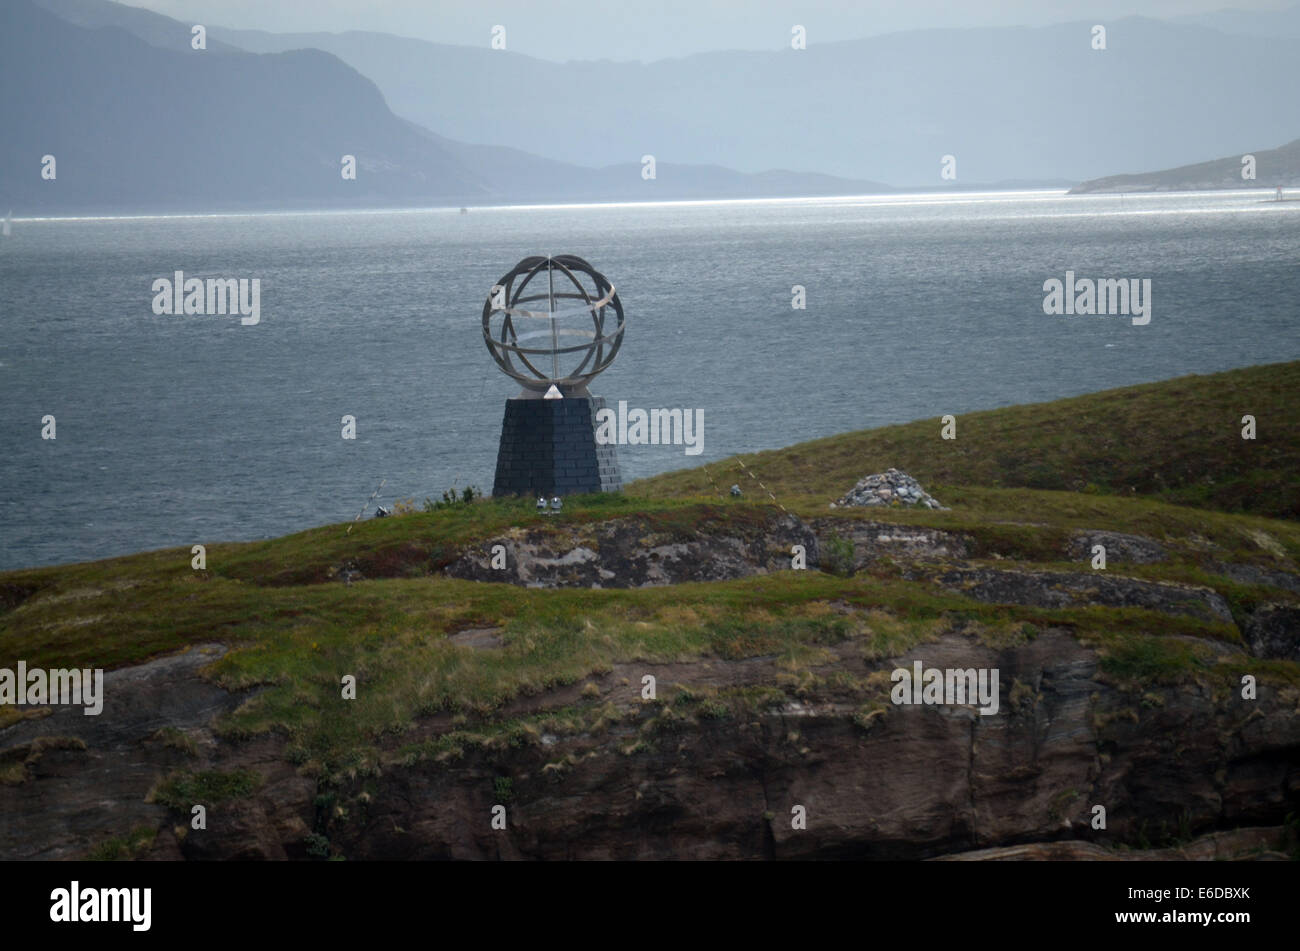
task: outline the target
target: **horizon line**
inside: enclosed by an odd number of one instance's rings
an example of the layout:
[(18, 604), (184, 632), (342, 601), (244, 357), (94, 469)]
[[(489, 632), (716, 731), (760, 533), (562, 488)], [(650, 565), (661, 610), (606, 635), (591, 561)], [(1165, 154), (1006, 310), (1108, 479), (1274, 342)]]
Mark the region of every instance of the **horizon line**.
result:
[(458, 213), (461, 208), (478, 212), (577, 209), (587, 210), (722, 205), (834, 204), (870, 199), (881, 205), (960, 204), (1000, 202), (1051, 197), (1078, 199), (1155, 199), (1184, 196), (1273, 194), (1277, 189), (1271, 187), (1128, 192), (1101, 192), (1070, 195), (1067, 188), (981, 189), (973, 187), (968, 190), (937, 189), (933, 190), (780, 197), (651, 200), (647, 201), (544, 202), (515, 204), (467, 205), (430, 205), (354, 208), (290, 209), (252, 211), (170, 212), (132, 214), (21, 216), (9, 218), (14, 223), (264, 217)]

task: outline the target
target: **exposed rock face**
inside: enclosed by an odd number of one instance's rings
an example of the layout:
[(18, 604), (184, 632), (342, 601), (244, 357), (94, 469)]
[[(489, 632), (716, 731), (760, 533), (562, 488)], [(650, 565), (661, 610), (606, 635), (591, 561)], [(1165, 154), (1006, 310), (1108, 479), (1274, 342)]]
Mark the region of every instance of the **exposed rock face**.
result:
[(1164, 561), (1168, 556), (1164, 548), (1153, 540), (1140, 536), (1116, 532), (1099, 530), (1077, 533), (1071, 540), (1068, 553), (1073, 559), (1090, 560), (1093, 556), (1093, 546), (1100, 545), (1104, 547), (1107, 563), (1123, 563), (1146, 564)]
[[(214, 644), (107, 674), (103, 715), (62, 708), (0, 730), (0, 859), (79, 857), (107, 839), (141, 827), (157, 830), (149, 859), (308, 859), (323, 843), (351, 859), (528, 858), (798, 858), (1109, 859), (1278, 857), (1272, 833), (1236, 827), (1277, 826), (1300, 802), (1300, 690), (1270, 685), (1253, 701), (1203, 682), (1120, 688), (1099, 673), (1099, 655), (1062, 628), (1047, 627), (1026, 643), (993, 648), (958, 626), (894, 657), (877, 657), (863, 632), (823, 646), (797, 679), (779, 656), (619, 662), (613, 669), (508, 700), (490, 719), (611, 705), (615, 714), (590, 732), (539, 733), (516, 744), (478, 745), (421, 759), (398, 752), (456, 730), (447, 711), (419, 718), (410, 732), (381, 740), (382, 770), (325, 791), (288, 761), (285, 738), (218, 739), (214, 721), (247, 698), (218, 688), (199, 671), (226, 650)], [(560, 518), (461, 550), (446, 570), (457, 577), (540, 586), (626, 587), (739, 577), (789, 569), (792, 545), (804, 545), (812, 571), (831, 538), (851, 542), (855, 569), (887, 557), (903, 565), (903, 578), (948, 587), (977, 600), (1054, 608), (1091, 604), (1143, 609), (1231, 624), (1226, 600), (1208, 587), (1133, 579), (1107, 571), (1036, 571), (967, 565), (976, 543), (963, 533), (896, 525), (846, 513), (805, 523), (770, 509), (683, 526), (649, 516), (570, 524)], [(997, 669), (1000, 689), (997, 714), (982, 717), (973, 705), (895, 706), (889, 700), (888, 673), (915, 661), (928, 668)], [(189, 830), (187, 817), (146, 799), (163, 777), (180, 770), (253, 770), (262, 780), (253, 792), (209, 807), (207, 830)], [(1300, 607), (1283, 601), (1258, 605), (1243, 636), (1255, 656), (1300, 660)], [(1072, 545), (1106, 544), (1109, 558), (1155, 559), (1162, 546), (1136, 536), (1084, 531)], [(511, 646), (498, 627), (474, 627), (446, 635), (450, 643), (487, 659)], [(710, 712), (675, 699), (677, 684), (698, 688), (763, 688)], [(828, 600), (860, 632), (875, 623), (870, 609)], [(1145, 841), (1158, 845), (1190, 835), (1202, 837), (1177, 849), (1115, 851)], [(1222, 654), (1246, 658), (1242, 643), (1192, 638)], [(639, 684), (646, 673), (658, 678), (662, 701), (642, 702)], [(491, 808), (499, 802), (507, 809), (507, 829), (491, 828)], [(189, 750), (160, 738), (160, 726), (185, 734)], [(1091, 829), (1092, 806), (1106, 806), (1108, 829)], [(493, 544), (506, 546), (507, 568), (491, 568)], [(790, 827), (796, 805), (807, 811), (807, 829)]]
[(96, 751), (130, 749), (140, 738), (167, 726), (182, 730), (205, 724), (215, 716), (233, 709), (240, 701), (200, 676), (199, 669), (226, 654), (227, 646), (219, 644), (202, 644), (183, 652), (162, 657), (145, 664), (105, 672), (102, 710), (98, 716), (86, 716), (81, 706), (56, 706), (33, 708), (35, 712), (49, 710), (48, 716), (35, 716), (19, 721), (0, 734), (4, 746), (28, 742), (40, 736), (62, 735), (79, 737)]
[[(210, 728), (215, 717), (232, 710), (249, 695), (233, 695), (202, 678), (198, 669), (225, 654), (225, 645), (203, 645), (138, 666), (105, 672), (103, 710), (99, 716), (85, 716), (81, 707), (48, 707), (49, 715), (27, 718), (0, 732), (0, 759), (24, 755), (28, 763), (21, 781), (0, 785), (0, 859), (57, 859), (78, 857), (106, 838), (142, 826), (161, 827), (168, 810), (144, 800), (154, 784), (172, 770), (190, 766), (196, 758), (158, 738), (159, 728), (168, 727), (190, 738), (197, 757), (230, 756), (233, 751), (218, 746)], [(282, 770), (308, 791), (314, 785), (295, 776), (281, 755), (264, 753), (258, 761), (260, 771)], [(72, 738), (85, 746), (65, 742), (41, 752), (42, 738)], [(278, 844), (267, 857), (284, 856)]]
[[(533, 587), (596, 587), (625, 588), (686, 582), (725, 580), (791, 568), (791, 546), (803, 545), (811, 568), (817, 566), (817, 536), (797, 518), (774, 511), (762, 522), (730, 525), (702, 526), (699, 532), (686, 533), (663, 528), (646, 519), (616, 519), (598, 523), (566, 524), (512, 531), (462, 552), (445, 570), (448, 575), (471, 580), (507, 582)], [(506, 553), (504, 570), (492, 568), (492, 548), (501, 544)]]
[(864, 476), (847, 494), (831, 504), (831, 508), (858, 506), (920, 505), (925, 508), (945, 510), (945, 507), (923, 490), (919, 483), (909, 475), (895, 468), (889, 468), (886, 472)]
[[(832, 686), (803, 698), (715, 717), (664, 722), (664, 705), (640, 702), (638, 680), (624, 686), (621, 674), (657, 670), (663, 683), (770, 681), (771, 658), (637, 666), (591, 679), (622, 714), (606, 734), (544, 735), (526, 746), (466, 751), (460, 759), (397, 763), (337, 791), (349, 814), (322, 824), (317, 789), (284, 760), (282, 738), (201, 744), (194, 758), (148, 740), (151, 716), (126, 717), (107, 735), (85, 725), (106, 747), (45, 754), (34, 776), (19, 786), (0, 786), (0, 857), (67, 857), (141, 822), (158, 827), (151, 858), (307, 858), (307, 836), (318, 829), (348, 858), (931, 858), (1081, 857), (1165, 832), (1279, 824), (1300, 795), (1294, 763), (1300, 747), (1300, 718), (1290, 715), (1298, 698), (1270, 690), (1251, 703), (1195, 686), (1152, 687), (1140, 699), (1096, 679), (1097, 655), (1063, 631), (1050, 629), (1028, 644), (995, 650), (954, 632), (894, 658), (866, 661), (855, 640), (840, 643), (817, 672), (887, 670), (919, 660), (927, 667), (987, 667), (1001, 670), (999, 713), (980, 717), (971, 706), (892, 706), (864, 720), (861, 697)], [(143, 800), (157, 779), (180, 764), (195, 768), (253, 768), (266, 778), (255, 794), (210, 809), (207, 830), (178, 832), (185, 820)], [(178, 670), (168, 692), (194, 694), (215, 690)], [(573, 689), (531, 699), (538, 710), (574, 703)], [(504, 832), (490, 828), (491, 808), (504, 798), (509, 824)], [(1094, 804), (1107, 806), (1108, 829), (1090, 829)], [(790, 827), (794, 806), (807, 810), (807, 829)], [(428, 736), (447, 728), (432, 718), (419, 727)], [(1150, 857), (1139, 851), (1110, 857)], [(58, 724), (60, 734), (81, 725)]]
[[(1133, 607), (1189, 616), (1211, 622), (1232, 623), (1232, 614), (1224, 598), (1212, 589), (1196, 585), (1146, 581), (1100, 572), (1090, 574), (983, 568), (957, 568), (939, 573), (934, 580), (967, 596), (983, 602), (1019, 604), (1053, 608), (1082, 604), (1096, 604), (1112, 607)], [(922, 577), (918, 571), (912, 571), (906, 577)]]
[(1243, 629), (1243, 635), (1255, 656), (1266, 658), (1300, 661), (1300, 606), (1287, 603), (1271, 603), (1258, 606)]
[(881, 558), (892, 558), (899, 561), (943, 561), (966, 558), (970, 555), (973, 545), (971, 539), (961, 534), (939, 530), (852, 518), (825, 518), (810, 523), (821, 541), (821, 551), (825, 551), (828, 539), (841, 538), (853, 544), (853, 569), (858, 570)]
[(1223, 575), (1244, 584), (1272, 586), (1300, 594), (1300, 576), (1293, 573), (1266, 569), (1256, 565), (1246, 564), (1215, 564), (1213, 569)]
[(1047, 843), (1036, 843), (958, 853), (940, 857), (935, 861), (1198, 861), (1290, 861), (1290, 856), (1281, 849), (1294, 848), (1291, 831), (1286, 826), (1242, 828), (1200, 836), (1185, 844), (1174, 847), (1118, 851), (1085, 841), (1062, 841)]
[[(652, 749), (625, 754), (619, 741), (636, 739), (647, 713), (614, 727), (614, 739), (579, 735), (503, 754), (470, 754), (450, 767), (427, 762), (385, 775), (393, 787), (376, 796), (360, 826), (330, 832), (346, 854), (362, 857), (693, 858), (918, 858), (1030, 839), (1080, 838), (1111, 846), (1148, 827), (1151, 834), (1185, 809), (1192, 832), (1245, 821), (1278, 821), (1298, 790), (1289, 762), (1300, 742), (1300, 723), (1272, 702), (1259, 709), (1247, 702), (1215, 702), (1207, 689), (1159, 690), (1162, 705), (1150, 710), (1096, 680), (1096, 656), (1062, 632), (1047, 632), (1032, 644), (1008, 650), (982, 649), (963, 636), (950, 636), (874, 666), (884, 670), (920, 659), (927, 666), (986, 666), (1002, 670), (1002, 711), (982, 718), (969, 707), (891, 707), (864, 727), (853, 720), (860, 698), (831, 693), (742, 716), (656, 733)], [(509, 835), (494, 835), (487, 822), (496, 776), (512, 777)], [(1109, 830), (1095, 833), (1087, 823), (1093, 803), (1109, 808)], [(791, 829), (791, 809), (798, 804), (807, 809), (808, 829)], [(837, 647), (840, 658), (828, 668), (858, 664), (850, 644)], [(415, 803), (439, 803), (436, 809), (416, 810)]]
[[(827, 539), (842, 539), (852, 543), (854, 571), (885, 557), (907, 562), (958, 559), (971, 555), (972, 539), (958, 533), (851, 518), (824, 518), (805, 523), (797, 518), (772, 512), (759, 524), (705, 526), (689, 536), (665, 532), (642, 519), (614, 519), (598, 523), (562, 524), (511, 532), (464, 550), (443, 570), (450, 576), (471, 580), (502, 581), (535, 587), (577, 586), (622, 588), (696, 581), (724, 580), (790, 569), (792, 545), (803, 545), (809, 570), (821, 566)], [(492, 549), (496, 544), (506, 548), (506, 568), (492, 568)]]

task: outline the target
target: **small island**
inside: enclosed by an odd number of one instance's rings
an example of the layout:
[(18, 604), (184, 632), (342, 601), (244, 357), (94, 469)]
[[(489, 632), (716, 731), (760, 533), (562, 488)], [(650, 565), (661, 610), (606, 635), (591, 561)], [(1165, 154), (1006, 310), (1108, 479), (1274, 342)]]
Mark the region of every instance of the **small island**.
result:
[[(1241, 154), (1156, 172), (1117, 175), (1085, 181), (1070, 189), (1069, 194), (1104, 194), (1176, 191), (1238, 189), (1282, 189), (1283, 200), (1290, 189), (1292, 198), (1300, 196), (1300, 138), (1279, 148)], [(1249, 158), (1253, 158), (1254, 177), (1243, 177), (1243, 170), (1250, 170)]]

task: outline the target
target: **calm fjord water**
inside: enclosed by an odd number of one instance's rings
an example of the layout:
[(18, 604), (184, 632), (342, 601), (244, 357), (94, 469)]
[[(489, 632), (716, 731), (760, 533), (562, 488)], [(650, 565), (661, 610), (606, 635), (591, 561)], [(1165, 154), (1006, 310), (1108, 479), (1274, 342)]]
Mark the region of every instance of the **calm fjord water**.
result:
[[(843, 431), (1061, 397), (1169, 377), (1300, 358), (1300, 202), (1266, 203), (1262, 191), (1187, 195), (1076, 197), (1039, 193), (642, 205), (169, 218), (18, 220), (0, 246), (0, 569), (91, 559), (163, 546), (263, 538), (352, 517), (385, 477), (382, 501), (440, 495), (454, 481), (490, 490), (504, 401), (518, 389), (493, 366), (480, 338), (479, 312), (489, 287), (523, 255), (576, 252), (612, 278), (624, 303), (629, 325), (622, 353), (592, 392), (636, 406), (704, 409), (704, 453), (688, 458), (680, 446), (623, 446), (619, 451), (624, 480)], [(1149, 326), (1133, 326), (1129, 318), (1046, 316), (1042, 282), (1069, 269), (1080, 278), (1151, 278), (1154, 302)], [(195, 277), (261, 278), (261, 323), (242, 327), (237, 316), (154, 316), (151, 283), (178, 270)], [(344, 413), (357, 417), (356, 442), (339, 438)], [(807, 310), (791, 310), (791, 286), (807, 288)], [(57, 439), (40, 438), (45, 414), (57, 419)], [(863, 459), (863, 474), (891, 462)]]

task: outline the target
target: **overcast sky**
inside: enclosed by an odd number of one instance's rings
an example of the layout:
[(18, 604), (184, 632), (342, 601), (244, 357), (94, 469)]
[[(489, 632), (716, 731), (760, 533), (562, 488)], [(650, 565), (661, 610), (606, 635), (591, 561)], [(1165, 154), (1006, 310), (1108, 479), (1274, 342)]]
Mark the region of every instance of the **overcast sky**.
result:
[(493, 25), (504, 25), (508, 49), (547, 59), (586, 59), (651, 60), (721, 49), (773, 49), (788, 46), (792, 24), (805, 26), (809, 42), (843, 40), (915, 28), (1042, 24), (1082, 20), (1101, 23), (1132, 14), (1163, 18), (1230, 8), (1266, 10), (1286, 8), (1293, 0), (928, 0), (605, 0), (266, 0), (131, 0), (130, 5), (145, 7), (191, 23), (282, 32), (372, 30), (461, 45), (489, 44)]

